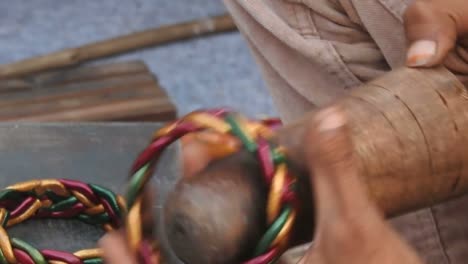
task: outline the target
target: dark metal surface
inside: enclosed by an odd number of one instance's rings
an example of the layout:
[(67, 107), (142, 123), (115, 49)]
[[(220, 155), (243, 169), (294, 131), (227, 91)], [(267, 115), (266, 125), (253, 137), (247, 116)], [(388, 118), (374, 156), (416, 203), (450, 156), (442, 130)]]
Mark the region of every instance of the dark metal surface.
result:
[[(13, 124), (5, 123), (0, 125), (0, 186), (5, 187), (12, 184), (30, 179), (49, 178), (69, 178), (102, 185), (120, 194), (124, 194), (130, 166), (139, 153), (148, 143), (152, 134), (160, 125), (154, 124)], [(97, 228), (76, 221), (62, 220), (33, 220), (8, 230), (11, 236), (22, 238), (40, 249), (47, 248), (70, 251), (97, 246), (96, 242), (103, 233)], [(155, 204), (156, 210), (160, 212), (162, 199), (178, 177), (177, 147), (171, 147), (164, 154), (160, 164), (154, 184), (158, 185), (158, 200)]]

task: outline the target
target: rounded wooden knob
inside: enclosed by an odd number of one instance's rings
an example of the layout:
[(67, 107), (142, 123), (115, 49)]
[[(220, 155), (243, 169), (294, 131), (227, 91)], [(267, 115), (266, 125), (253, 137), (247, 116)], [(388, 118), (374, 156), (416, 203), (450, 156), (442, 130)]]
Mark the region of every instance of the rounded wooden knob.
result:
[(248, 258), (256, 243), (260, 238), (265, 228), (266, 187), (262, 180), (260, 168), (253, 158), (247, 153), (240, 153), (211, 164), (206, 170), (194, 177), (183, 179), (169, 196), (165, 208), (165, 228), (169, 243), (176, 255), (185, 263), (238, 263), (242, 260)]

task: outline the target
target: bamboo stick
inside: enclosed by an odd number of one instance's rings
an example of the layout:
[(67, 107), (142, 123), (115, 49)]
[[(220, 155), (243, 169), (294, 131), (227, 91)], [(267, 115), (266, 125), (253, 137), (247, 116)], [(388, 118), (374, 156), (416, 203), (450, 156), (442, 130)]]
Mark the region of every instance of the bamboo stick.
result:
[(232, 19), (228, 14), (195, 20), (178, 24), (164, 26), (114, 38), (97, 42), (44, 55), (23, 60), (9, 64), (0, 66), (0, 79), (5, 79), (22, 76), (47, 70), (70, 66), (96, 59), (106, 57), (131, 51), (138, 49), (164, 44), (171, 42), (222, 32), (233, 31), (236, 27)]

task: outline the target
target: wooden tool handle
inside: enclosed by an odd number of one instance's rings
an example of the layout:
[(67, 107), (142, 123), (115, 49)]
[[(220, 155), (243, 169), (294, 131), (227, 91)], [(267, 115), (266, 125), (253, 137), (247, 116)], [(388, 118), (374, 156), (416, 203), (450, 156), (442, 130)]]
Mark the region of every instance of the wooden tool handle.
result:
[[(381, 78), (363, 85), (335, 103), (346, 111), (361, 175), (371, 197), (388, 216), (393, 216), (441, 202), (468, 192), (468, 124), (468, 91), (450, 72), (444, 69), (416, 70), (404, 68), (391, 72)], [(251, 246), (266, 229), (264, 215), (255, 212), (265, 207), (266, 193), (258, 174), (259, 168), (251, 164), (246, 167), (245, 155), (242, 163), (229, 158), (229, 162), (222, 160), (200, 175), (180, 183), (168, 202), (166, 220), (168, 238), (175, 252), (187, 263), (237, 263), (252, 250)], [(299, 198), (304, 206), (295, 225), (295, 238), (291, 245), (311, 238), (313, 225), (313, 202), (307, 173), (303, 173), (299, 178)], [(304, 126), (292, 125), (280, 131), (279, 141), (293, 139), (296, 145), (285, 143), (290, 150), (303, 148)], [(305, 168), (300, 156), (290, 158), (296, 166)], [(244, 168), (236, 172), (236, 166)]]

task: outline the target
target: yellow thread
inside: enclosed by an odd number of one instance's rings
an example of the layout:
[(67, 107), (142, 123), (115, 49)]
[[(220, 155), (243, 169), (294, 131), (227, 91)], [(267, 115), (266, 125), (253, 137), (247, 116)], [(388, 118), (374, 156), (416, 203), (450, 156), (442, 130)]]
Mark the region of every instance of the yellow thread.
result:
[(82, 260), (88, 259), (97, 258), (101, 257), (103, 254), (102, 250), (98, 248), (94, 249), (87, 249), (78, 251), (73, 254), (74, 255)]
[(3, 223), (4, 222), (6, 217), (7, 217), (7, 212), (5, 208), (1, 208), (0, 211), (0, 223)]
[(136, 253), (138, 249), (139, 243), (140, 243), (142, 239), (141, 216), (141, 205), (142, 201), (140, 196), (140, 198), (138, 198), (134, 205), (130, 210), (127, 216), (127, 238), (129, 242), (129, 246), (132, 252)]
[(192, 113), (194, 114), (190, 114), (184, 118), (185, 120), (193, 122), (202, 127), (206, 128), (210, 128), (218, 132), (223, 133), (228, 133), (231, 129), (229, 125), (223, 120), (219, 118), (206, 113)]
[(22, 222), (32, 217), (42, 206), (42, 204), (40, 200), (35, 200), (35, 202), (22, 214), (15, 218), (9, 220), (7, 224), (7, 227), (10, 227), (17, 224)]
[(47, 208), (52, 206), (53, 202), (51, 200), (47, 199), (46, 200), (42, 200), (41, 203), (41, 207), (43, 208)]
[(279, 246), (281, 246), (285, 240), (286, 241), (287, 241), (291, 232), (296, 216), (296, 212), (297, 211), (293, 210), (286, 221), (284, 225), (273, 242), (272, 243), (272, 247)]
[(241, 142), (236, 138), (229, 134), (222, 134), (217, 132), (209, 131), (202, 131), (195, 134), (195, 138), (199, 141), (204, 144), (205, 151), (214, 159), (221, 158), (234, 153), (239, 150), (241, 146)]
[(98, 205), (94, 207), (89, 208), (84, 211), (86, 213), (84, 214), (93, 215), (99, 214), (104, 212), (105, 210), (104, 206), (101, 204), (102, 205)]
[(60, 196), (62, 196), (66, 197), (70, 196), (70, 192), (66, 189), (64, 185), (57, 180), (53, 179), (46, 179), (41, 181), (40, 180), (40, 185), (36, 187), (36, 191), (35, 189), (36, 194), (40, 196), (40, 195), (44, 194), (47, 190), (51, 191)]
[(256, 137), (261, 136), (262, 138), (269, 139), (273, 137), (274, 136), (274, 132), (268, 127), (260, 123), (251, 122), (247, 122), (245, 126), (249, 134), (254, 135), (256, 135)]
[(246, 136), (249, 141), (253, 142), (257, 140), (259, 136), (257, 132), (258, 132), (258, 128), (247, 120), (245, 117), (237, 115), (235, 118), (239, 127), (241, 131), (243, 131), (245, 136)]
[(125, 197), (120, 196), (119, 194), (117, 197), (117, 202), (119, 206), (122, 211), (122, 212), (126, 212), (127, 208), (126, 207), (126, 202), (124, 198)]
[(51, 260), (47, 262), (49, 263), (47, 264), (68, 264), (65, 262), (55, 260)]
[(89, 208), (92, 208), (97, 206), (97, 205), (90, 201), (86, 196), (81, 193), (76, 191), (72, 191), (72, 194), (84, 205)]
[(21, 192), (28, 192), (33, 190), (40, 186), (40, 180), (30, 180), (32, 181), (28, 181), (15, 184), (11, 186), (7, 187), (7, 189), (15, 190)]
[(3, 227), (0, 227), (0, 247), (4, 255), (8, 262), (9, 263), (17, 263), (17, 261), (14, 254), (12, 246), (10, 242), (10, 239), (6, 231)]
[(277, 169), (273, 178), (269, 194), (267, 206), (267, 216), (268, 224), (271, 224), (277, 217), (280, 212), (281, 206), (281, 199), (282, 189), (285, 183), (287, 170), (286, 166), (283, 162), (282, 164), (278, 165)]
[(157, 138), (168, 134), (177, 126), (178, 122), (174, 122), (169, 124), (163, 127), (155, 133), (154, 132), (153, 138)]

